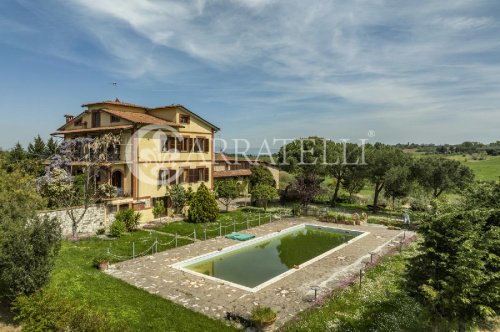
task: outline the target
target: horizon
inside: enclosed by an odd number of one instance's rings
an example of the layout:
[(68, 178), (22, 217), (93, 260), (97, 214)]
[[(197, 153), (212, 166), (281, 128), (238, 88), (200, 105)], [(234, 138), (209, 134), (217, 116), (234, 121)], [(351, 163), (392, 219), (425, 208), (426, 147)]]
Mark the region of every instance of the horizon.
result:
[(9, 0), (0, 4), (0, 70), (2, 74), (0, 108), (0, 147), (6, 151), (19, 142), (25, 147), (38, 133), (45, 139), (64, 122), (63, 114), (80, 114), (82, 103), (116, 99), (147, 106), (182, 104), (222, 129), (216, 136), (223, 139), (246, 138), (257, 150), (263, 139), (319, 136), (334, 140), (367, 138), (369, 132), (376, 133), (372, 140), (388, 144), (459, 144), (466, 141), (488, 143), (498, 141), (500, 95), (497, 91), (500, 85), (499, 28), (500, 4), (492, 1), (426, 1), (415, 4), (402, 4), (392, 1), (372, 3), (318, 1), (312, 4), (266, 0), (237, 0), (225, 3), (200, 1), (170, 2), (140, 1), (116, 4), (113, 0), (90, 2), (80, 0), (36, 2)]

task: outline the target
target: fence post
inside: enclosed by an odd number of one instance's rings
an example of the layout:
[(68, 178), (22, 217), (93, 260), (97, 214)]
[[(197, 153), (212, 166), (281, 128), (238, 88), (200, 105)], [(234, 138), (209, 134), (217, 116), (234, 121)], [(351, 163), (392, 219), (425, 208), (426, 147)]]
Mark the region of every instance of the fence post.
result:
[(360, 269), (360, 275), (359, 279), (360, 277), (359, 281), (360, 289), (362, 285), (362, 279), (363, 271), (364, 270)]
[(110, 255), (110, 247), (108, 247), (107, 250), (107, 254)]
[(135, 257), (135, 242), (133, 242), (132, 245), (132, 254), (134, 260)]
[(157, 253), (158, 252), (157, 247), (158, 249), (158, 241), (156, 237), (155, 242), (155, 253)]
[(178, 243), (178, 236), (176, 231), (175, 236), (175, 246), (177, 249)]
[(233, 218), (233, 232), (236, 232), (236, 227), (235, 226), (236, 224)]
[(206, 226), (205, 224), (204, 233), (204, 240), (208, 239), (207, 238), (206, 230)]
[(260, 227), (260, 221), (261, 215), (259, 210), (258, 220), (258, 224)]
[(222, 237), (222, 226), (220, 221), (219, 226), (219, 236)]
[(194, 241), (196, 241), (196, 228), (194, 228)]

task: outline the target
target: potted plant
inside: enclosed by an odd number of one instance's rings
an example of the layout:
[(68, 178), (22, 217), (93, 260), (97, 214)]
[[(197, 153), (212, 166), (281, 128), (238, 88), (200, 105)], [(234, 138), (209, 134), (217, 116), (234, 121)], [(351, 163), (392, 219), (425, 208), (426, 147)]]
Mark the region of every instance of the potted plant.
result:
[(93, 265), (97, 268), (102, 271), (107, 270), (109, 266), (109, 257), (106, 255), (102, 255), (94, 258)]
[(252, 310), (251, 314), (251, 318), (256, 325), (258, 331), (274, 331), (275, 323), (277, 319), (277, 314), (272, 308), (268, 307), (257, 306)]

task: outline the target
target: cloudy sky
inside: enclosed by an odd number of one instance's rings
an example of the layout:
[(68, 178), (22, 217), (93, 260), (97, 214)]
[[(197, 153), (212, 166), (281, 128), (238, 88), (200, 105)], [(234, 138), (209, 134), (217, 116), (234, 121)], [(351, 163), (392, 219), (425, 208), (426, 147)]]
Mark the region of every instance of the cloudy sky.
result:
[(335, 139), (345, 138), (355, 140), (368, 137), (368, 131), (376, 135), (370, 141), (455, 143), (470, 140), (486, 142), (500, 140), (500, 1), (462, 0), (421, 1), (245, 0), (188, 1), (148, 0), (123, 1), (117, 0), (2, 0), (0, 7), (0, 146), (7, 149), (17, 142), (26, 143), (39, 133), (45, 137), (64, 122), (63, 114), (79, 114), (83, 102), (119, 98), (123, 101), (153, 106), (180, 103), (221, 127), (220, 138), (247, 138), (257, 147), (263, 138), (290, 138), (317, 135)]

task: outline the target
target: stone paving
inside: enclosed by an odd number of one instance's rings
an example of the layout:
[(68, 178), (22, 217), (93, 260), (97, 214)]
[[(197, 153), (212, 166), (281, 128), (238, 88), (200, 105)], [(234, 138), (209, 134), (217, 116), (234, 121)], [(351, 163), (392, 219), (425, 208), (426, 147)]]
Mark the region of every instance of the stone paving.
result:
[(326, 294), (338, 286), (342, 281), (356, 273), (370, 261), (370, 251), (382, 255), (393, 247), (402, 239), (403, 230), (388, 230), (385, 226), (375, 225), (351, 226), (319, 222), (309, 218), (295, 218), (282, 220), (250, 229), (248, 233), (260, 236), (303, 223), (322, 225), (371, 232), (368, 235), (295, 272), (254, 293), (185, 272), (169, 266), (175, 263), (239, 243), (222, 237), (199, 242), (151, 255), (115, 264), (106, 272), (144, 290), (171, 300), (188, 308), (216, 318), (223, 319), (227, 310), (246, 317), (255, 305), (269, 306), (278, 311), (278, 325), (281, 325), (301, 311), (313, 305), (314, 293), (310, 287), (318, 284), (321, 288), (320, 293)]

